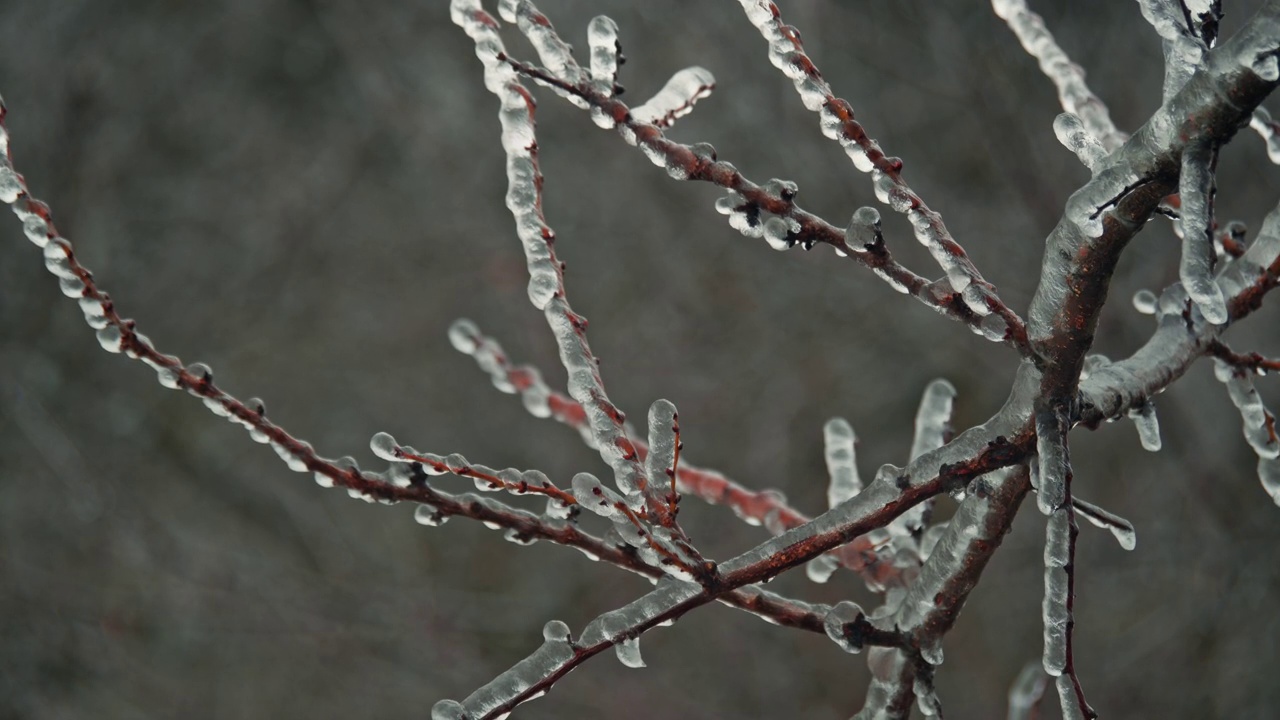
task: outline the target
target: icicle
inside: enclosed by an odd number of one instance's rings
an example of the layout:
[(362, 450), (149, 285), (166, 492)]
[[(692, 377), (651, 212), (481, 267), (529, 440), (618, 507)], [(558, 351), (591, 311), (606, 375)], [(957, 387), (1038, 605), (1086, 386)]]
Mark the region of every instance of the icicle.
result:
[(1237, 369), (1221, 359), (1215, 359), (1215, 374), (1218, 380), (1226, 384), (1230, 398), (1242, 416), (1244, 436), (1257, 455), (1264, 459), (1274, 459), (1280, 456), (1280, 447), (1275, 432), (1275, 419), (1267, 410), (1255, 388), (1252, 379), (1246, 372)]
[(1212, 167), (1213, 151), (1205, 142), (1186, 147), (1183, 156), (1180, 189), (1184, 233), (1180, 269), (1180, 279), (1185, 289), (1204, 317), (1210, 324), (1221, 325), (1229, 319), (1222, 291), (1213, 280), (1213, 217), (1212, 198), (1214, 181)]
[(1268, 111), (1260, 106), (1255, 109), (1249, 125), (1261, 136), (1265, 143), (1268, 157), (1273, 164), (1280, 164), (1280, 125), (1273, 121)]
[(932, 683), (917, 675), (913, 682), (913, 692), (917, 701), (917, 706), (924, 717), (940, 717), (942, 713), (942, 706)]
[(395, 438), (387, 432), (378, 432), (370, 439), (370, 448), (373, 453), (380, 458), (389, 462), (405, 462), (399, 446)]
[(1260, 458), (1257, 467), (1257, 472), (1261, 483), (1264, 489), (1272, 498), (1276, 505), (1280, 506), (1280, 459), (1274, 458)]
[(952, 413), (953, 400), (957, 393), (953, 385), (945, 379), (936, 379), (927, 386), (923, 394), (915, 419), (915, 431), (910, 456), (911, 461), (926, 453), (943, 446), (950, 431), (950, 421)]
[(628, 637), (615, 645), (615, 650), (618, 660), (625, 666), (629, 668), (642, 668), (646, 666), (639, 649), (639, 638), (638, 637)]
[(1091, 173), (1096, 173), (1101, 167), (1106, 158), (1107, 153), (1098, 140), (1087, 130), (1079, 117), (1073, 113), (1066, 112), (1057, 116), (1053, 124), (1053, 129), (1058, 140), (1062, 145), (1075, 154)]
[(1082, 516), (1095, 526), (1109, 530), (1123, 549), (1130, 551), (1134, 550), (1136, 546), (1136, 532), (1134, 526), (1129, 521), (1102, 508), (1073, 496), (1072, 503), (1078, 516)]
[(1143, 449), (1152, 452), (1158, 452), (1162, 447), (1158, 420), (1153, 403), (1148, 399), (1138, 406), (1131, 409), (1128, 414), (1135, 424)]
[(841, 418), (833, 418), (824, 425), (824, 453), (830, 481), (827, 497), (830, 509), (853, 497), (861, 490), (862, 485), (856, 465), (856, 437), (852, 428), (847, 421)]
[(715, 86), (715, 80), (711, 72), (703, 68), (695, 66), (678, 71), (656, 95), (643, 104), (632, 108), (631, 113), (634, 120), (662, 127), (668, 126), (677, 119), (691, 112), (697, 101), (710, 95)]

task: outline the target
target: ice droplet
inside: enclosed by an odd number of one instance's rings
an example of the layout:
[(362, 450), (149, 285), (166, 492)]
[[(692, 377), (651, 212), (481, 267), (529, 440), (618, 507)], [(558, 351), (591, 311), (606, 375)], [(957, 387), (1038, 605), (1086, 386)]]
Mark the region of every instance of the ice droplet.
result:
[(571, 636), (571, 632), (569, 626), (561, 620), (551, 620), (546, 623), (543, 628), (543, 636), (545, 641), (564, 642), (570, 642)]
[(638, 637), (627, 637), (615, 645), (615, 650), (618, 660), (625, 666), (631, 668), (642, 668), (646, 666), (640, 652)]
[(1140, 289), (1133, 296), (1132, 301), (1134, 308), (1140, 313), (1144, 315), (1155, 315), (1158, 301), (1157, 295), (1148, 289)]

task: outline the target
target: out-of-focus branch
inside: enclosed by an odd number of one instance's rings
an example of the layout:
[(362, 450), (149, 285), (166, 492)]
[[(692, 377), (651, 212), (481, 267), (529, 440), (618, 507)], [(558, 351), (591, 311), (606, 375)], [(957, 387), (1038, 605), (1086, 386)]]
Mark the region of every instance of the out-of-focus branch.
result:
[(902, 178), (902, 159), (886, 156), (878, 144), (855, 119), (853, 109), (848, 101), (836, 97), (812, 60), (804, 51), (799, 31), (783, 21), (779, 8), (770, 0), (739, 0), (746, 15), (768, 44), (770, 61), (790, 79), (806, 108), (819, 114), (822, 131), (827, 137), (838, 141), (857, 169), (871, 174), (877, 199), (908, 217), (917, 239), (945, 272), (949, 283), (965, 304), (981, 319), (993, 314), (1002, 321), (982, 320), (992, 327), (1003, 327), (1002, 338), (989, 329), (987, 334), (994, 339), (1008, 339), (1015, 348), (1025, 348), (1025, 322), (999, 298), (994, 286), (985, 279), (947, 229), (940, 216)]
[[(995, 341), (1003, 342), (1027, 355), (1023, 320), (1000, 302), (986, 281), (974, 284), (968, 300), (948, 283), (930, 281), (900, 265), (886, 248), (878, 231), (866, 242), (861, 241), (857, 215), (848, 229), (838, 228), (799, 207), (794, 200), (796, 189), (792, 184), (772, 181), (760, 186), (741, 174), (731, 163), (716, 160), (714, 149), (704, 143), (692, 146), (670, 141), (659, 126), (638, 120), (629, 106), (591, 82), (571, 83), (539, 67), (503, 55), (503, 59), (519, 73), (560, 92), (587, 102), (599, 124), (615, 128), (628, 143), (640, 147), (655, 164), (665, 168), (672, 178), (708, 182), (731, 191), (732, 207), (720, 208), (734, 218), (741, 216), (742, 232), (768, 235), (773, 246), (783, 249), (799, 244), (809, 248), (818, 242), (832, 246), (838, 254), (866, 266), (900, 292), (909, 294), (937, 311), (966, 324), (974, 332)], [(761, 219), (763, 214), (773, 214), (783, 224), (771, 226)], [(899, 194), (906, 201), (906, 210), (919, 210), (911, 199)]]

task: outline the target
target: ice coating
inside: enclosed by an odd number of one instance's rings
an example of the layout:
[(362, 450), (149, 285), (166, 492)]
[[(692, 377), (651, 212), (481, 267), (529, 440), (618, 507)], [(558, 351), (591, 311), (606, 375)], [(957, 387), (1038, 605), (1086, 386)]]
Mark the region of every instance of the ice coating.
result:
[(1052, 34), (1047, 30), (1041, 17), (1028, 9), (1025, 0), (991, 0), (994, 13), (1007, 23), (1025, 50), (1038, 61), (1040, 69), (1055, 84), (1062, 109), (1081, 118), (1090, 135), (1096, 138), (1106, 150), (1113, 151), (1125, 142), (1126, 136), (1115, 128), (1105, 105), (1087, 86), (1084, 69), (1072, 61), (1057, 44)]
[[(1044, 595), (1042, 609), (1044, 647), (1042, 662), (1045, 672), (1054, 677), (1061, 675), (1066, 665), (1067, 628), (1069, 613), (1067, 608), (1068, 596), (1068, 575), (1065, 569), (1058, 567), (1046, 567), (1044, 574)], [(1064, 510), (1054, 514), (1065, 514)]]
[(1040, 664), (1034, 663), (1024, 667), (1011, 687), (1008, 696), (1008, 709), (1007, 720), (1034, 720), (1038, 704), (1043, 696), (1047, 683), (1047, 678)]
[(1196, 144), (1184, 151), (1180, 181), (1183, 232), (1182, 253), (1179, 273), (1182, 284), (1207, 321), (1213, 324), (1224, 324), (1229, 319), (1222, 291), (1215, 282), (1213, 276), (1214, 253), (1212, 196), (1214, 181), (1211, 165), (1215, 154), (1207, 144)]
[(673, 403), (661, 398), (651, 405), (648, 418), (649, 428), (649, 451), (645, 460), (646, 474), (656, 482), (663, 481), (669, 486), (673, 486), (677, 451), (677, 411)]
[(1053, 127), (1056, 137), (1061, 144), (1076, 155), (1082, 164), (1092, 172), (1101, 166), (1107, 154), (1098, 139), (1091, 135), (1079, 117), (1073, 113), (1067, 112), (1059, 115), (1054, 119)]
[(851, 249), (863, 249), (873, 247), (884, 241), (881, 230), (881, 220), (879, 212), (874, 207), (863, 207), (855, 211), (845, 232), (845, 240)]
[(590, 70), (592, 78), (602, 92), (612, 96), (618, 72), (618, 58), (620, 54), (620, 47), (618, 41), (618, 27), (612, 19), (604, 15), (595, 17), (588, 23), (588, 43), (590, 51)]
[(856, 436), (850, 424), (842, 418), (833, 418), (824, 425), (824, 455), (830, 481), (827, 496), (829, 509), (853, 497), (861, 490), (862, 484), (856, 465)]
[(1035, 417), (1036, 424), (1039, 488), (1037, 495), (1037, 504), (1042, 513), (1048, 516), (1059, 510), (1066, 502), (1070, 470), (1066, 452), (1066, 438), (1060, 415), (1053, 409), (1044, 409), (1036, 412)]
[(1154, 404), (1149, 400), (1129, 411), (1129, 417), (1134, 423), (1137, 430), (1142, 447), (1146, 450), (1152, 452), (1160, 451), (1162, 445), (1158, 420), (1155, 409)]
[(547, 20), (530, 0), (499, 0), (498, 7), (500, 16), (508, 22), (516, 23), (521, 32), (527, 37), (537, 53), (542, 65), (556, 77), (571, 84), (576, 84), (584, 79), (582, 71), (573, 57), (571, 47), (563, 42)]
[(1059, 698), (1063, 720), (1085, 720), (1086, 716), (1082, 708), (1072, 680), (1069, 676), (1061, 675), (1055, 681), (1055, 685)]
[(710, 95), (715, 86), (715, 78), (709, 70), (696, 66), (683, 69), (675, 73), (657, 94), (644, 103), (631, 109), (631, 115), (638, 122), (652, 124), (662, 128), (668, 126), (677, 119), (691, 112), (697, 101)]
[(549, 688), (548, 678), (564, 667), (575, 658), (577, 648), (569, 641), (566, 633), (564, 637), (546, 639), (536, 651), (474, 692), (461, 702), (442, 701), (433, 708), (433, 720), (438, 709), (446, 703), (445, 711), (453, 714), (440, 716), (444, 718), (455, 718), (466, 717), (476, 719), (487, 717), (493, 712), (505, 707), (508, 711), (514, 705), (532, 698), (524, 696), (536, 694)]

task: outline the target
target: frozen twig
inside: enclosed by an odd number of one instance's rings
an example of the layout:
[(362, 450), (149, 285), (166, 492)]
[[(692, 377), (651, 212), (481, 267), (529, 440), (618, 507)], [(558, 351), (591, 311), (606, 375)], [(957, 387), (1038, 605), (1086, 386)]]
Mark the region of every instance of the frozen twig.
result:
[[(519, 75), (502, 59), (506, 57), (495, 19), (482, 9), (478, 0), (454, 0), (451, 6), (452, 19), (475, 41), (477, 55), (484, 65), (486, 86), (501, 102), (502, 143), (507, 155), (508, 192), (506, 202), (516, 221), (517, 230), (525, 250), (530, 277), (529, 296), (534, 306), (543, 311), (559, 347), (561, 360), (569, 375), (569, 393), (584, 409), (601, 457), (612, 467), (618, 489), (653, 521), (682, 533), (671, 518), (659, 483), (651, 483), (627, 432), (623, 413), (608, 399), (596, 360), (586, 340), (586, 319), (572, 311), (565, 295), (563, 268), (554, 251), (555, 236), (542, 215), (541, 181), (533, 116), (535, 102), (519, 81)], [(567, 82), (576, 82), (583, 74), (549, 24), (530, 3), (503, 1), (501, 8), (508, 19), (517, 19), (555, 75)]]
[(1038, 500), (1041, 511), (1048, 515), (1044, 556), (1044, 594), (1043, 609), (1044, 643), (1043, 665), (1046, 673), (1058, 679), (1057, 686), (1064, 718), (1095, 718), (1096, 714), (1087, 703), (1074, 663), (1073, 651), (1075, 556), (1075, 546), (1078, 533), (1071, 493), (1072, 473), (1067, 442), (1069, 426), (1068, 409), (1061, 405), (1047, 404), (1036, 411), (1037, 450), (1040, 486)]
[(783, 22), (779, 8), (769, 0), (739, 0), (747, 16), (768, 43), (770, 61), (790, 79), (806, 108), (819, 114), (823, 134), (839, 142), (858, 170), (871, 174), (877, 198), (910, 221), (917, 239), (945, 272), (951, 286), (985, 327), (984, 335), (997, 341), (1012, 336), (1016, 345), (1024, 334), (1024, 321), (998, 297), (995, 287), (985, 279), (947, 229), (940, 215), (929, 207), (902, 177), (903, 164), (900, 159), (886, 156), (878, 144), (855, 119), (851, 105), (845, 100), (834, 96), (829, 85), (804, 50), (799, 31)]
[(1079, 117), (1088, 135), (1096, 139), (1107, 152), (1114, 151), (1129, 138), (1117, 129), (1110, 118), (1107, 107), (1089, 88), (1085, 80), (1085, 71), (1068, 57), (1045, 26), (1042, 18), (1027, 7), (1025, 0), (992, 0), (992, 7), (996, 14), (1007, 23), (1027, 52), (1038, 61), (1042, 72), (1053, 82), (1058, 91), (1060, 103), (1064, 111)]
[[(881, 242), (858, 246), (849, 242), (850, 232), (834, 226), (795, 204), (796, 185), (778, 179), (759, 185), (744, 176), (730, 163), (717, 160), (713, 147), (704, 143), (691, 146), (669, 140), (659, 126), (637, 120), (629, 106), (610, 93), (600, 91), (593, 83), (570, 84), (539, 67), (503, 55), (506, 62), (519, 73), (549, 87), (585, 100), (592, 107), (592, 117), (600, 127), (616, 128), (625, 141), (641, 148), (648, 158), (675, 179), (710, 182), (732, 192), (716, 204), (718, 210), (730, 216), (731, 225), (750, 237), (765, 237), (774, 248), (785, 249), (799, 245), (810, 248), (819, 243), (831, 245), (841, 257), (847, 257), (867, 267), (895, 289), (911, 295), (932, 308), (966, 324), (974, 332), (994, 341), (1006, 343), (1026, 355), (1024, 321), (996, 297), (993, 288), (978, 276), (967, 294), (948, 283), (935, 283), (901, 266)], [(916, 230), (931, 235), (946, 231), (939, 221), (936, 227), (909, 198), (903, 211), (926, 223)], [(962, 266), (972, 267), (959, 249), (945, 244), (950, 258), (963, 257)], [(887, 189), (886, 180), (879, 182), (881, 190)]]

